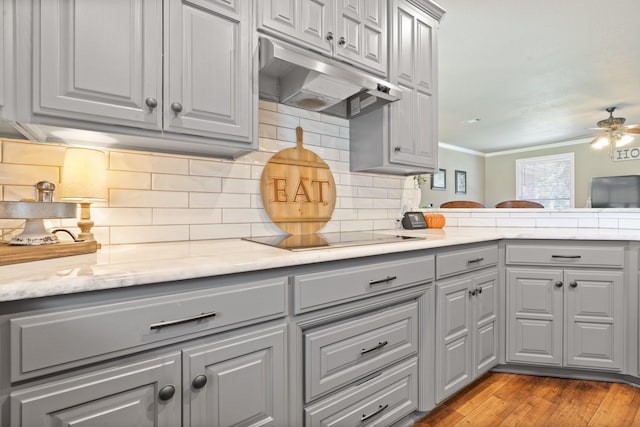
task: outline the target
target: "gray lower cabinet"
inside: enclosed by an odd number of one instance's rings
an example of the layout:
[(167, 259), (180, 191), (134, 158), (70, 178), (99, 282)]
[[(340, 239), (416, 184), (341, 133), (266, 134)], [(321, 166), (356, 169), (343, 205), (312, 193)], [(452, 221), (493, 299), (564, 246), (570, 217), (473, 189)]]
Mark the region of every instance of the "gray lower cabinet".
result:
[(544, 242), (514, 241), (506, 244), (506, 302), (507, 362), (611, 371), (620, 371), (624, 368), (626, 304), (624, 299), (627, 292), (625, 284), (625, 246), (619, 243), (605, 242)]
[(231, 338), (185, 348), (183, 352), (183, 426), (268, 426), (277, 427), (287, 425), (286, 374), (289, 365), (286, 355), (286, 327), (282, 325), (250, 333), (237, 332)]
[(473, 381), (498, 363), (498, 311), (499, 277), (497, 268), (493, 267), (487, 269), (444, 280), (436, 283), (436, 379), (436, 402), (439, 403)]
[(506, 273), (507, 281), (507, 362), (542, 364), (546, 365), (609, 370), (621, 370), (623, 366), (624, 345), (623, 341), (624, 321), (624, 275), (622, 271), (563, 269), (508, 268)]
[(130, 426), (271, 426), (276, 427), (286, 425), (286, 380), (287, 360), (285, 355), (286, 341), (286, 325), (237, 331), (225, 338), (214, 337), (165, 355), (134, 363), (121, 362), (118, 367), (99, 370), (91, 373), (11, 393), (11, 427), (29, 427), (65, 425), (115, 427)]
[(181, 398), (182, 394), (180, 352), (172, 352), (163, 356), (104, 370), (12, 393), (11, 398), (11, 427), (64, 426), (98, 426), (111, 427), (134, 426), (153, 426), (172, 427), (179, 426), (181, 422)]

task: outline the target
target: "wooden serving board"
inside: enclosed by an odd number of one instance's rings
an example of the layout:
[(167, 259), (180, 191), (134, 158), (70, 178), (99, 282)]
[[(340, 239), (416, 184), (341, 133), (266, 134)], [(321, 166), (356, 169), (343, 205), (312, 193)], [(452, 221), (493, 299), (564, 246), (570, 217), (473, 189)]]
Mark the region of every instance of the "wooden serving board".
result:
[(264, 208), (271, 219), (279, 228), (290, 234), (308, 234), (318, 232), (330, 219), (335, 207), (336, 197), (335, 181), (329, 167), (319, 156), (303, 147), (303, 129), (299, 126), (296, 130), (297, 142), (296, 147), (285, 149), (273, 155), (264, 168), (261, 179), (261, 196)]
[(92, 253), (97, 252), (97, 242), (93, 240), (84, 242), (64, 242), (46, 245), (28, 246), (16, 246), (3, 243), (0, 244), (0, 265), (6, 265), (68, 256)]

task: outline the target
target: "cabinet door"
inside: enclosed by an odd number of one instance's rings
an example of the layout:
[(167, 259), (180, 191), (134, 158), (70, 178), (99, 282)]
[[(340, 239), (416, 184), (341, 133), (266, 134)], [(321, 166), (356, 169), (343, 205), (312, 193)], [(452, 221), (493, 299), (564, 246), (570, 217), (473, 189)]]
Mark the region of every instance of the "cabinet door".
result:
[(162, 63), (162, 8), (157, 0), (119, 0), (103, 1), (41, 0), (34, 2), (33, 67), (33, 113), (88, 121), (157, 129), (161, 128)]
[(183, 378), (185, 391), (184, 404), (183, 426), (287, 426), (286, 409), (285, 379), (288, 366), (285, 354), (285, 345), (286, 339), (285, 326), (277, 326), (247, 333), (234, 333), (232, 338), (218, 340), (208, 344), (185, 349), (184, 354)]
[(13, 108), (13, 101), (9, 93), (11, 87), (14, 86), (12, 69), (13, 61), (13, 41), (12, 37), (13, 29), (13, 18), (12, 1), (6, 0), (0, 0), (0, 9), (3, 12), (0, 23), (2, 24), (0, 28), (0, 119), (5, 119), (12, 118), (12, 114), (8, 111)]
[(472, 288), (477, 293), (473, 297), (473, 306), (474, 314), (473, 318), (475, 330), (474, 333), (474, 378), (486, 372), (498, 363), (498, 344), (499, 340), (497, 328), (498, 312), (498, 271), (494, 269), (486, 273), (480, 274), (473, 278)]
[(333, 0), (259, 0), (258, 23), (259, 27), (268, 32), (273, 32), (286, 38), (293, 42), (328, 54), (332, 54), (335, 41), (327, 39), (328, 34), (334, 32), (334, 19)]
[(398, 0), (392, 9), (390, 30), (392, 44), (390, 66), (390, 79), (405, 90), (402, 99), (390, 105), (391, 122), (391, 140), (389, 156), (390, 162), (429, 168), (435, 168), (437, 157), (437, 121), (436, 82), (437, 69), (436, 58), (436, 39), (437, 21), (424, 13), (404, 0)]
[(165, 44), (168, 48), (165, 59), (164, 128), (169, 131), (237, 140), (252, 143), (253, 122), (257, 117), (257, 101), (253, 96), (253, 78), (251, 8), (252, 2), (237, 0), (202, 0), (196, 5), (185, 0), (175, 1), (165, 0), (165, 9), (169, 11), (165, 16)]
[(472, 357), (472, 311), (470, 290), (472, 286), (472, 280), (468, 278), (461, 280), (457, 280), (437, 285), (436, 310), (436, 402), (440, 402), (470, 382), (473, 376)]
[(623, 348), (623, 328), (622, 321), (625, 313), (623, 295), (623, 271), (593, 271), (565, 270), (566, 325), (565, 338), (565, 365), (570, 366), (588, 367), (618, 370), (622, 368)]
[(387, 72), (387, 0), (337, 0), (337, 21), (335, 38), (336, 48), (335, 52), (338, 58), (350, 63), (362, 66), (373, 72), (386, 76)]
[(157, 426), (172, 427), (179, 426), (181, 410), (180, 353), (172, 353), (161, 357), (81, 376), (12, 393), (11, 398), (11, 425), (17, 427), (89, 426), (118, 427), (133, 425), (141, 427), (146, 426)]
[(506, 288), (507, 300), (507, 357), (509, 362), (516, 362), (537, 363), (551, 365), (561, 365), (562, 361), (563, 321), (563, 270), (549, 269), (530, 269), (508, 268)]

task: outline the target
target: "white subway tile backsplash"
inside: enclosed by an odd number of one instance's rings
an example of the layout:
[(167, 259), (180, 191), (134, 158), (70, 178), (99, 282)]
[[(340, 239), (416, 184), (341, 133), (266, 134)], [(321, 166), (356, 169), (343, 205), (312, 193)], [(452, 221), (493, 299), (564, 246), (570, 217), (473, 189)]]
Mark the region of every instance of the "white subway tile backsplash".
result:
[(59, 172), (60, 168), (56, 166), (28, 165), (18, 164), (0, 163), (0, 184), (5, 185), (34, 185), (39, 181), (50, 181), (57, 185), (59, 181)]
[(275, 102), (263, 100), (259, 100), (259, 108), (260, 110), (264, 110), (277, 111), (278, 104)]
[(185, 192), (165, 191), (127, 190), (111, 189), (109, 196), (109, 203), (111, 207), (189, 207), (189, 193)]
[(222, 178), (216, 177), (207, 177), (187, 175), (179, 175), (157, 174), (152, 175), (152, 190), (169, 191), (183, 191), (206, 192), (220, 192), (222, 187)]
[(261, 138), (269, 138), (273, 139), (277, 138), (277, 126), (273, 125), (263, 124), (259, 124), (258, 129), (258, 136)]
[(185, 208), (181, 209), (167, 208), (154, 208), (152, 211), (153, 224), (161, 225), (180, 224), (217, 224), (222, 222), (222, 209), (191, 209)]
[(388, 196), (387, 189), (382, 188), (366, 187), (357, 187), (357, 197), (362, 198), (387, 198)]
[(214, 193), (189, 193), (189, 208), (251, 208), (251, 198), (249, 194), (236, 194)]
[(219, 161), (197, 160), (190, 160), (190, 174), (200, 176), (210, 176), (230, 178), (250, 178), (251, 170), (251, 165), (241, 163), (226, 161)]
[(318, 121), (322, 120), (323, 115), (319, 112), (309, 110), (305, 110), (283, 104), (277, 104), (277, 110), (279, 113), (291, 115), (296, 117), (309, 119)]
[(97, 207), (91, 206), (91, 216), (97, 226), (136, 226), (149, 225), (153, 224), (152, 208), (143, 208), (139, 207), (131, 208), (113, 208)]
[(107, 187), (113, 189), (142, 189), (151, 190), (151, 173), (141, 172), (117, 171), (109, 170), (107, 173)]
[(263, 209), (240, 209), (226, 208), (222, 210), (222, 223), (229, 224), (253, 223), (270, 222), (269, 217)]
[(340, 126), (335, 125), (330, 123), (323, 122), (302, 118), (300, 120), (300, 126), (304, 129), (305, 133), (309, 132), (319, 134), (340, 137)]
[(369, 220), (356, 220), (352, 221), (348, 220), (340, 221), (340, 231), (344, 232), (355, 231), (362, 231), (373, 230), (373, 221)]
[(6, 141), (3, 145), (3, 162), (30, 165), (62, 166), (64, 162), (65, 147), (45, 144), (28, 144)]
[(337, 137), (328, 135), (321, 135), (320, 142), (322, 146), (336, 149), (348, 152), (349, 148), (349, 140), (344, 138)]
[(116, 227), (110, 227), (110, 244), (128, 244), (154, 242), (183, 241), (189, 240), (189, 225), (150, 225), (152, 226)]
[(231, 226), (228, 224), (200, 225), (190, 225), (190, 234), (189, 239), (192, 240), (220, 239), (225, 238), (238, 238), (250, 236), (251, 230), (251, 224), (247, 223), (242, 224), (238, 223)]
[(267, 110), (259, 110), (259, 123), (268, 124), (272, 125), (285, 127), (294, 129), (300, 125), (300, 120), (298, 117), (273, 111)]
[[(3, 188), (3, 201), (18, 201), (26, 199), (31, 199), (35, 200), (37, 196), (35, 186), (33, 185), (18, 186), (14, 185), (5, 185)], [(54, 200), (59, 202), (59, 192), (57, 189), (54, 193)]]
[(573, 218), (536, 218), (536, 226), (543, 228), (575, 228), (579, 225), (577, 219)]
[(169, 173), (174, 174), (189, 174), (189, 160), (185, 158), (173, 157), (149, 154), (139, 154), (127, 152), (111, 152), (109, 158), (109, 168), (113, 170), (123, 170), (143, 172)]
[(222, 193), (254, 194), (260, 194), (260, 181), (258, 180), (239, 179), (227, 178), (222, 178)]

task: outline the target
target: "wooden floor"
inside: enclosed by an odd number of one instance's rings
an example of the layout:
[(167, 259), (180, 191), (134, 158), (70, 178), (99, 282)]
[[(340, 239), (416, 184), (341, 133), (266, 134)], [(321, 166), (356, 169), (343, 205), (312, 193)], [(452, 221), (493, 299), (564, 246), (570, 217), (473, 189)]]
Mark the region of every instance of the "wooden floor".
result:
[(462, 390), (411, 427), (450, 426), (526, 426), (545, 427), (606, 426), (618, 427), (631, 426), (640, 426), (640, 389), (626, 385), (613, 383), (540, 377), (499, 373), (489, 373), (476, 383)]

